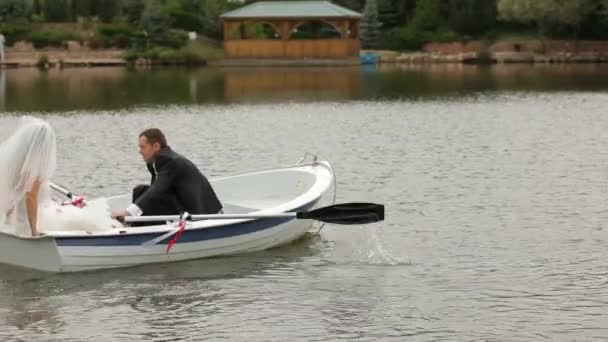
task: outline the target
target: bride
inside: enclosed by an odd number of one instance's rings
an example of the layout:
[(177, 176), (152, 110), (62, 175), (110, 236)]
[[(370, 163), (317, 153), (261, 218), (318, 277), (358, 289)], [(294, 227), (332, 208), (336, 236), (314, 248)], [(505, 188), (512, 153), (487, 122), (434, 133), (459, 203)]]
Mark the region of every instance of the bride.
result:
[(45, 121), (30, 117), (23, 117), (15, 132), (5, 141), (0, 144), (0, 229), (6, 232), (21, 236), (38, 236), (42, 233), (52, 230), (63, 230), (112, 229), (114, 223), (109, 217), (109, 211), (105, 203), (95, 202), (93, 206), (83, 208), (69, 207), (63, 207), (51, 200), (49, 183), (56, 166), (56, 138), (52, 127)]

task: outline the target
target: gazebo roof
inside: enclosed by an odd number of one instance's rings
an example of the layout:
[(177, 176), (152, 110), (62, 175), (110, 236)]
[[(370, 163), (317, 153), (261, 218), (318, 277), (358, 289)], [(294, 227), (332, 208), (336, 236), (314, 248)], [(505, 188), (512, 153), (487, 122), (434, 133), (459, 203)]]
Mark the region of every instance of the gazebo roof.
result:
[(354, 18), (358, 19), (363, 18), (361, 14), (351, 10), (334, 4), (328, 1), (261, 1), (220, 15), (222, 19), (245, 19), (268, 18), (276, 19), (287, 18)]

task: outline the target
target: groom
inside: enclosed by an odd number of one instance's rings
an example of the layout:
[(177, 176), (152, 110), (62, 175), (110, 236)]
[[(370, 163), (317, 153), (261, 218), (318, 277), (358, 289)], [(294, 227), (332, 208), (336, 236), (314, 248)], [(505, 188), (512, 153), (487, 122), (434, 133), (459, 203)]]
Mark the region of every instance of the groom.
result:
[(161, 130), (154, 128), (143, 131), (139, 136), (139, 149), (151, 175), (151, 185), (139, 185), (133, 189), (132, 204), (123, 211), (113, 212), (112, 217), (151, 215), (175, 215), (185, 211), (191, 214), (216, 214), (221, 212), (222, 206), (208, 180), (191, 161), (173, 151), (167, 144), (165, 136)]

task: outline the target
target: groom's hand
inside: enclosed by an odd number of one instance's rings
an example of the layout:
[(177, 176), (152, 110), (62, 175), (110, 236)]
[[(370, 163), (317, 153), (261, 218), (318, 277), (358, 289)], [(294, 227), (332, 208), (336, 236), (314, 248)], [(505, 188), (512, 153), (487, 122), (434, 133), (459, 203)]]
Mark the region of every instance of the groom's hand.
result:
[(111, 213), (111, 217), (115, 219), (119, 217), (122, 217), (129, 216), (129, 214), (126, 210), (124, 211), (114, 211)]

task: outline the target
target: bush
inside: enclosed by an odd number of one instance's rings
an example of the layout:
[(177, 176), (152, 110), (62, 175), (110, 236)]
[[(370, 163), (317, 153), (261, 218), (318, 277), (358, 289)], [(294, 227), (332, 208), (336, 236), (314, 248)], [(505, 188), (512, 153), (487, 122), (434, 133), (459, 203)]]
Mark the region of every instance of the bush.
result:
[(98, 30), (99, 34), (105, 36), (112, 38), (118, 36), (129, 36), (133, 35), (135, 30), (131, 26), (124, 24), (113, 24), (101, 26)]
[(188, 37), (186, 33), (181, 31), (175, 31), (171, 30), (161, 35), (156, 37), (150, 37), (151, 42), (155, 45), (177, 49), (178, 49), (186, 45), (188, 41)]
[(111, 25), (101, 26), (98, 30), (100, 37), (98, 43), (102, 47), (106, 48), (111, 47), (125, 48), (129, 47), (136, 34), (135, 30), (129, 26), (124, 24), (115, 24)]
[(459, 35), (458, 33), (448, 29), (440, 29), (434, 32), (431, 32), (423, 30), (418, 30), (411, 26), (407, 26), (405, 27), (400, 27), (389, 31), (385, 38), (384, 45), (385, 48), (396, 50), (407, 51), (420, 50), (425, 43), (432, 42), (449, 42), (462, 41), (469, 37)]
[(32, 14), (32, 19), (31, 17), (32, 22), (38, 24), (43, 23), (47, 20), (46, 19), (43, 14)]
[(435, 32), (427, 34), (427, 37), (428, 41), (437, 42), (451, 42), (460, 41), (463, 39), (460, 35), (453, 31), (446, 29), (440, 29)]
[(152, 48), (154, 49), (147, 50), (142, 52), (140, 56), (143, 58), (154, 60), (158, 60), (160, 56), (160, 49), (156, 48)]
[(5, 37), (7, 46), (13, 45), (17, 41), (27, 39), (28, 35), (31, 30), (29, 25), (16, 24), (4, 24), (0, 26), (0, 32), (2, 32)]
[(161, 64), (181, 64), (192, 65), (203, 64), (205, 63), (205, 59), (195, 52), (187, 50), (178, 50), (163, 48), (153, 48), (153, 49), (141, 51), (135, 50), (128, 50), (124, 58), (128, 61), (132, 62), (140, 58), (148, 59)]
[(74, 40), (79, 41), (80, 37), (75, 33), (71, 32), (57, 31), (36, 31), (38, 32), (33, 32), (29, 35), (29, 39), (33, 44), (35, 48), (40, 48), (48, 46), (62, 47), (66, 41)]
[(164, 64), (173, 64), (198, 65), (205, 64), (208, 59), (220, 58), (223, 53), (221, 49), (198, 42), (191, 42), (188, 46), (178, 49), (174, 49), (163, 47), (154, 47), (150, 49), (131, 49), (125, 53), (125, 60), (132, 62), (140, 58), (149, 59), (155, 63)]
[(123, 58), (129, 62), (133, 62), (139, 58), (140, 57), (140, 53), (137, 50), (131, 49), (127, 51), (126, 50), (125, 57)]
[(162, 52), (162, 48), (152, 48), (150, 49), (139, 50), (137, 49), (131, 49), (127, 51), (124, 58), (128, 61), (134, 61), (138, 59), (139, 58), (149, 59), (154, 61), (158, 61)]
[(146, 31), (137, 31), (132, 33), (129, 46), (136, 51), (150, 50), (155, 47), (165, 47), (175, 49), (179, 49), (185, 46), (188, 42), (188, 37), (186, 33), (182, 31), (169, 31), (158, 36), (149, 35)]
[(383, 45), (387, 48), (395, 50), (418, 50), (429, 40), (427, 32), (415, 30), (411, 27), (400, 27), (392, 30), (388, 32), (384, 41)]

